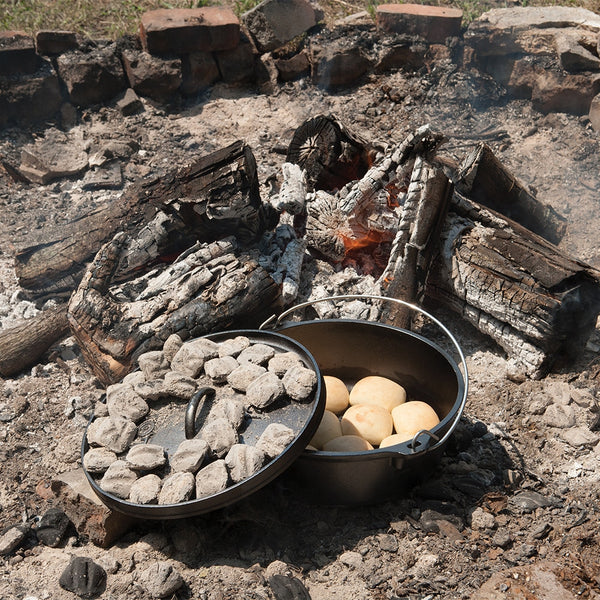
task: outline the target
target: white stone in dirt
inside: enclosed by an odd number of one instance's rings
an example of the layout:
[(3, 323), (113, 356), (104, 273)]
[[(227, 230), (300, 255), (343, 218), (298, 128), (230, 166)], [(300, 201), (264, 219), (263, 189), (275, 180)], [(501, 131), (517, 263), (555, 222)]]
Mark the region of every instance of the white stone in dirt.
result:
[(595, 400), (591, 390), (589, 389), (583, 389), (573, 388), (571, 391), (571, 396), (574, 403), (581, 408), (590, 409), (595, 406)]
[(170, 362), (165, 355), (164, 351), (160, 350), (156, 350), (147, 352), (139, 356), (138, 361), (139, 368), (144, 374), (146, 380), (159, 379), (163, 377), (170, 368)]
[(225, 458), (225, 463), (229, 471), (230, 477), (233, 482), (237, 483), (251, 476), (260, 470), (264, 464), (266, 457), (263, 451), (253, 446), (245, 444), (237, 444), (232, 446)]
[(267, 368), (270, 371), (275, 373), (279, 377), (283, 377), (287, 371), (293, 367), (303, 367), (304, 365), (297, 353), (293, 352), (280, 352), (282, 353), (277, 353), (269, 360)]
[(295, 401), (304, 402), (311, 399), (313, 391), (317, 382), (317, 374), (312, 370), (302, 366), (295, 366), (288, 370), (283, 377), (282, 380), (286, 393)]
[(142, 397), (137, 394), (132, 386), (128, 384), (119, 383), (107, 386), (106, 393), (106, 403), (110, 417), (123, 417), (135, 422), (138, 422), (148, 414), (149, 410), (148, 405)]
[(496, 521), (494, 515), (478, 507), (473, 512), (471, 515), (471, 525), (472, 529), (479, 530), (485, 530), (494, 529), (496, 526)]
[(219, 343), (219, 356), (222, 357), (229, 356), (236, 357), (244, 350), (250, 346), (250, 340), (245, 336), (236, 336), (236, 337), (229, 339)]
[(109, 466), (99, 483), (100, 487), (105, 491), (120, 498), (125, 499), (129, 497), (130, 491), (133, 484), (138, 478), (137, 473), (131, 469), (128, 463), (122, 460), (117, 460)]
[(90, 448), (85, 454), (83, 460), (83, 465), (86, 470), (91, 473), (104, 473), (112, 463), (117, 460), (117, 455), (112, 451), (106, 448), (99, 447), (97, 448)]
[(98, 418), (91, 422), (87, 430), (87, 435), (88, 443), (92, 446), (100, 446), (108, 448), (118, 454), (122, 453), (130, 446), (136, 435), (137, 431), (137, 427), (134, 422), (125, 418), (109, 416)]
[(549, 396), (554, 404), (568, 405), (571, 401), (571, 387), (568, 382), (556, 381), (546, 381), (544, 385), (544, 393)]
[(203, 426), (199, 437), (207, 442), (211, 450), (216, 456), (220, 458), (224, 457), (232, 446), (238, 442), (239, 438), (236, 428), (225, 418), (216, 418), (211, 420)]
[(275, 350), (267, 344), (257, 343), (250, 346), (244, 350), (238, 355), (237, 359), (240, 364), (251, 363), (261, 365), (266, 365), (270, 359), (274, 356)]
[(211, 409), (209, 416), (210, 419), (224, 418), (237, 430), (239, 430), (243, 424), (245, 419), (245, 407), (243, 401), (237, 398), (224, 398), (215, 404)]
[(595, 446), (600, 440), (600, 435), (592, 431), (586, 427), (571, 427), (560, 432), (560, 438), (571, 446), (578, 448), (585, 448)]
[(210, 496), (218, 493), (226, 489), (229, 484), (229, 473), (224, 459), (219, 459), (202, 468), (196, 475), (196, 497), (199, 498)]
[(195, 478), (193, 474), (188, 472), (175, 472), (164, 480), (158, 499), (158, 504), (163, 505), (175, 504), (187, 501), (192, 497), (195, 489)]
[(130, 448), (125, 458), (126, 462), (130, 465), (131, 468), (137, 471), (150, 471), (160, 467), (166, 464), (167, 458), (163, 447), (155, 444), (136, 444)]
[(182, 441), (175, 453), (171, 456), (169, 460), (171, 468), (175, 471), (184, 471), (192, 473), (196, 473), (202, 465), (210, 450), (208, 443), (202, 439), (191, 439)]
[(544, 413), (543, 417), (543, 421), (546, 425), (562, 429), (572, 427), (576, 424), (576, 418), (574, 409), (570, 406), (562, 404), (550, 404)]
[(194, 394), (198, 386), (196, 380), (186, 375), (174, 371), (170, 371), (165, 375), (164, 382), (164, 391), (166, 396), (171, 396), (189, 401)]
[(241, 365), (229, 374), (227, 378), (227, 382), (233, 388), (241, 392), (245, 392), (250, 384), (257, 378), (266, 372), (266, 368), (252, 363), (246, 363), (248, 364)]
[(20, 545), (30, 531), (30, 527), (24, 524), (21, 524), (10, 527), (0, 535), (0, 556), (3, 556), (12, 552)]
[(184, 342), (171, 361), (171, 369), (194, 378), (198, 377), (201, 373), (205, 362), (218, 356), (218, 344), (206, 338), (199, 338)]
[(184, 583), (183, 577), (167, 562), (163, 561), (159, 561), (153, 563), (148, 567), (139, 571), (137, 575), (139, 583), (152, 598), (165, 598), (170, 597), (182, 587)]
[(105, 402), (96, 402), (95, 406), (94, 407), (94, 415), (96, 418), (103, 417), (107, 417), (109, 416), (108, 409)]
[(274, 458), (283, 452), (287, 447), (295, 438), (295, 433), (292, 429), (285, 425), (280, 423), (270, 423), (265, 429), (257, 441), (256, 446), (259, 450), (263, 451), (268, 458)]
[(146, 401), (155, 401), (165, 396), (166, 395), (164, 379), (155, 379), (148, 381), (144, 380), (139, 382), (134, 385), (134, 391)]
[(132, 484), (130, 491), (129, 499), (132, 503), (145, 505), (152, 504), (157, 504), (162, 482), (161, 478), (155, 474), (148, 474), (141, 477)]
[(178, 334), (171, 334), (164, 343), (163, 347), (163, 351), (167, 360), (171, 362), (174, 357), (183, 344), (183, 340), (181, 338)]
[(240, 365), (237, 360), (231, 356), (226, 356), (224, 357), (218, 357), (207, 361), (204, 366), (204, 370), (213, 383), (224, 383), (227, 379), (228, 375)]
[(250, 383), (246, 391), (246, 401), (248, 405), (258, 409), (264, 409), (285, 396), (285, 389), (282, 380), (277, 377), (273, 372), (267, 372), (262, 375)]
[(339, 558), (340, 562), (345, 565), (353, 568), (357, 569), (361, 567), (363, 561), (363, 557), (359, 552), (353, 551), (346, 551), (341, 554)]

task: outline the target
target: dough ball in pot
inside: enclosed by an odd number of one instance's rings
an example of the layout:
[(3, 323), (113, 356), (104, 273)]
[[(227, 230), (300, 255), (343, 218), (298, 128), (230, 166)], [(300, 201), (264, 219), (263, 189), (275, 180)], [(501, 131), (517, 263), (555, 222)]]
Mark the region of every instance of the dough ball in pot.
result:
[(325, 410), (318, 428), (310, 442), (310, 445), (320, 450), (324, 444), (333, 439), (342, 435), (341, 425), (338, 417), (332, 411)]
[(366, 440), (360, 436), (352, 435), (344, 435), (333, 439), (328, 442), (323, 446), (322, 450), (334, 452), (352, 452), (372, 450), (373, 446)]
[(392, 411), (392, 417), (396, 434), (403, 438), (399, 441), (406, 441), (412, 439), (417, 432), (421, 430), (430, 430), (440, 422), (439, 418), (434, 409), (428, 404), (421, 401), (410, 401), (396, 407)]
[(378, 446), (382, 440), (391, 434), (393, 429), (393, 422), (390, 412), (385, 408), (381, 406), (373, 404), (359, 404), (354, 406), (350, 406), (345, 412), (341, 420), (342, 433), (345, 435), (357, 435), (363, 438), (374, 446)]
[(384, 407), (390, 412), (397, 406), (403, 404), (406, 400), (406, 391), (401, 385), (390, 379), (379, 376), (368, 376), (358, 381), (351, 390), (349, 398), (350, 405), (367, 404), (373, 404)]
[(326, 375), (323, 377), (326, 389), (326, 409), (334, 413), (339, 414), (346, 410), (349, 404), (349, 393), (348, 389), (343, 381), (336, 377)]

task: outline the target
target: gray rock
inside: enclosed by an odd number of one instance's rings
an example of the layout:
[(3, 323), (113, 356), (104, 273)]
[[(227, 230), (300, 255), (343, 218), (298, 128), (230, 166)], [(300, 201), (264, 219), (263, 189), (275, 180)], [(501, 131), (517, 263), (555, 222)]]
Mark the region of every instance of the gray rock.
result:
[(286, 392), (293, 400), (300, 402), (305, 402), (311, 399), (313, 391), (317, 383), (317, 376), (314, 371), (303, 366), (294, 366), (286, 372), (282, 379), (283, 384)]
[(101, 446), (109, 449), (118, 454), (122, 453), (130, 446), (136, 435), (137, 431), (136, 424), (132, 421), (125, 418), (109, 416), (98, 418), (91, 422), (87, 431), (87, 437), (88, 441), (91, 446)]
[(494, 515), (478, 507), (473, 512), (471, 515), (471, 528), (478, 530), (488, 530), (496, 528), (496, 521)]
[(91, 473), (104, 473), (112, 463), (117, 460), (117, 455), (113, 451), (103, 447), (98, 447), (96, 448), (90, 448), (85, 454), (83, 458), (83, 465), (86, 470)]
[(86, 172), (82, 181), (82, 189), (87, 191), (89, 190), (112, 189), (120, 189), (123, 185), (123, 177), (120, 163), (117, 161), (112, 161), (104, 166), (95, 168)]
[(117, 102), (117, 107), (123, 116), (129, 116), (134, 114), (143, 110), (143, 105), (141, 100), (132, 88), (128, 88), (123, 95)]
[(498, 530), (492, 538), (492, 543), (496, 546), (501, 548), (505, 550), (509, 548), (513, 542), (512, 536), (509, 531), (503, 530)]
[(274, 574), (268, 578), (268, 582), (273, 594), (276, 599), (311, 600), (311, 595), (300, 579), (293, 576), (278, 574)]
[(563, 430), (559, 434), (561, 439), (566, 442), (571, 446), (577, 448), (586, 448), (594, 446), (600, 441), (600, 435), (592, 431), (586, 427), (571, 427), (571, 428)]
[(237, 483), (251, 476), (260, 470), (265, 462), (265, 454), (259, 449), (254, 446), (243, 444), (234, 444), (225, 457), (225, 463), (229, 471), (230, 477), (233, 482)]
[(294, 352), (282, 352), (274, 355), (269, 361), (267, 367), (268, 370), (275, 373), (279, 377), (283, 377), (287, 371), (293, 367), (305, 367), (299, 356)]
[(238, 361), (231, 356), (226, 356), (224, 357), (219, 357), (208, 360), (204, 366), (205, 373), (215, 383), (222, 383), (226, 381), (230, 373), (236, 369), (239, 365)]
[(376, 537), (380, 548), (385, 551), (393, 553), (397, 552), (399, 548), (399, 544), (398, 540), (396, 536), (392, 534), (380, 534)]
[(163, 350), (155, 350), (139, 355), (138, 362), (139, 367), (144, 374), (146, 380), (159, 379), (163, 377), (170, 368), (170, 362)]
[(344, 551), (339, 557), (340, 562), (346, 565), (355, 569), (360, 568), (363, 562), (363, 557), (359, 552), (351, 551)]
[(134, 503), (146, 505), (151, 504), (157, 504), (159, 494), (162, 484), (161, 478), (155, 474), (149, 474), (139, 478), (133, 483), (130, 490), (129, 500)]
[(574, 426), (576, 422), (575, 412), (572, 407), (564, 404), (551, 404), (545, 411), (543, 417), (543, 421), (546, 425), (563, 429)]
[(198, 472), (196, 476), (196, 497), (199, 498), (210, 496), (218, 493), (226, 489), (229, 483), (229, 473), (224, 459), (219, 459), (209, 464)]
[(19, 547), (30, 531), (30, 527), (25, 524), (20, 524), (7, 528), (0, 536), (0, 557), (11, 553)]
[(248, 405), (258, 409), (264, 409), (285, 396), (285, 389), (283, 383), (274, 373), (267, 372), (262, 375), (251, 382), (246, 391), (246, 400)]
[(131, 469), (128, 463), (122, 460), (118, 460), (110, 465), (100, 481), (99, 485), (103, 490), (120, 498), (127, 499), (130, 493), (131, 487), (138, 477), (137, 473)]
[(270, 359), (274, 356), (275, 351), (270, 345), (259, 343), (255, 343), (246, 348), (238, 355), (237, 359), (240, 364), (250, 363), (260, 365), (266, 365)]
[(59, 578), (59, 584), (62, 588), (75, 594), (83, 598), (91, 598), (97, 595), (103, 591), (106, 583), (106, 573), (102, 567), (95, 563), (92, 559), (85, 557), (73, 557)]
[(538, 508), (542, 508), (552, 506), (556, 506), (559, 502), (554, 498), (545, 496), (538, 492), (531, 490), (526, 490), (509, 499), (509, 504), (521, 510), (522, 512), (527, 513), (531, 512)]
[(278, 423), (270, 423), (265, 429), (258, 440), (256, 446), (259, 449), (269, 458), (274, 458), (283, 452), (287, 447), (296, 437), (295, 432), (290, 428), (285, 425)]
[(158, 503), (161, 505), (175, 504), (187, 501), (192, 497), (195, 489), (195, 479), (193, 473), (183, 472), (177, 472), (164, 479), (158, 498)]
[(163, 446), (152, 444), (136, 444), (130, 448), (125, 459), (131, 468), (137, 471), (150, 471), (165, 465), (167, 460)]
[(229, 356), (236, 357), (244, 350), (250, 346), (250, 340), (245, 336), (237, 336), (234, 338), (232, 338), (219, 343), (219, 356), (222, 357)]
[(149, 411), (149, 406), (142, 397), (137, 394), (132, 386), (128, 384), (119, 383), (108, 386), (106, 393), (106, 403), (110, 417), (121, 417), (137, 423), (147, 415)]
[(184, 440), (178, 447), (176, 451), (170, 458), (170, 464), (173, 470), (178, 471), (183, 471), (195, 473), (199, 470), (208, 454), (210, 449), (208, 443), (202, 439), (191, 439), (189, 440)]
[(205, 424), (202, 429), (199, 437), (207, 442), (211, 450), (216, 456), (220, 458), (224, 457), (232, 446), (238, 442), (238, 435), (237, 431), (227, 419), (223, 418), (217, 418)]
[(165, 598), (174, 595), (176, 591), (180, 589), (184, 583), (182, 576), (168, 563), (164, 561), (159, 561), (142, 570), (138, 574), (138, 579), (142, 587), (154, 598)]
[(218, 344), (205, 338), (200, 338), (184, 342), (171, 361), (171, 369), (194, 378), (198, 377), (202, 371), (205, 362), (218, 356)]
[(234, 389), (245, 393), (249, 385), (256, 379), (265, 373), (266, 373), (266, 368), (252, 363), (246, 363), (248, 364), (241, 365), (229, 374), (227, 381)]
[(164, 378), (164, 392), (166, 396), (171, 396), (189, 401), (197, 390), (197, 381), (186, 375), (172, 371), (169, 371)]

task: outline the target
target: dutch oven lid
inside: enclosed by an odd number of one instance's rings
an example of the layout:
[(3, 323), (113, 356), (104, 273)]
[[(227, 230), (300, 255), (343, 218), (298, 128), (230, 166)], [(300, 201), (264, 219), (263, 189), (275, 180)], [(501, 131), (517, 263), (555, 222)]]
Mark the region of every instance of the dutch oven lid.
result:
[[(90, 473), (84, 464), (84, 471), (90, 484), (103, 503), (109, 507), (134, 517), (152, 519), (171, 519), (188, 517), (216, 510), (236, 502), (262, 488), (283, 473), (305, 449), (317, 430), (325, 408), (325, 389), (319, 368), (314, 358), (303, 345), (288, 337), (271, 331), (253, 330), (236, 330), (202, 336), (218, 343), (240, 336), (248, 337), (251, 344), (265, 344), (273, 348), (276, 353), (293, 352), (299, 356), (303, 364), (317, 375), (315, 388), (307, 401), (302, 402), (286, 399), (275, 403), (262, 411), (251, 411), (238, 433), (240, 443), (254, 445), (267, 426), (272, 423), (281, 423), (294, 431), (294, 438), (281, 453), (267, 462), (259, 471), (215, 494), (174, 504), (137, 504), (119, 497), (102, 489), (100, 482), (101, 477)], [(168, 416), (162, 415), (151, 405), (150, 414), (138, 426), (136, 438), (130, 447), (141, 442), (163, 446), (168, 456), (173, 454), (181, 442), (200, 433), (203, 418), (215, 400), (214, 388), (219, 389), (217, 385), (198, 390), (190, 402), (171, 399), (168, 403)], [(95, 418), (93, 415), (84, 434), (82, 446), (82, 461), (90, 446), (87, 440), (87, 433)]]

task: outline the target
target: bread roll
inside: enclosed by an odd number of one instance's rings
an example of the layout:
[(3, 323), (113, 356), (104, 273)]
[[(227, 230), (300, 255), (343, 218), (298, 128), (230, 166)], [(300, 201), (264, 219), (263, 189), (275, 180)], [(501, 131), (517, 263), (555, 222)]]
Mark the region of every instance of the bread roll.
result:
[(412, 439), (417, 432), (421, 430), (429, 430), (439, 423), (439, 419), (433, 408), (427, 403), (420, 401), (410, 401), (396, 407), (392, 410), (392, 417), (396, 434), (402, 437), (402, 441), (406, 441)]
[(350, 393), (349, 399), (350, 405), (367, 404), (373, 404), (384, 407), (390, 412), (397, 406), (406, 402), (406, 392), (404, 388), (393, 380), (379, 376), (367, 376), (356, 383)]
[(344, 382), (337, 377), (324, 375), (324, 380), (326, 391), (326, 409), (334, 413), (339, 414), (346, 410), (349, 404), (349, 392)]
[(393, 429), (393, 423), (391, 415), (389, 411), (381, 406), (373, 404), (358, 404), (360, 405), (351, 406), (346, 410), (341, 420), (341, 426), (343, 435), (357, 435), (363, 438), (374, 446), (378, 446), (383, 439), (391, 434)]
[(333, 439), (326, 443), (323, 448), (324, 451), (339, 452), (350, 452), (372, 450), (373, 446), (367, 441), (360, 436), (352, 435), (344, 435)]
[(402, 439), (402, 436), (394, 432), (393, 434), (383, 439), (380, 444), (378, 448), (383, 448), (399, 444), (406, 440)]
[(341, 425), (338, 417), (332, 411), (325, 410), (323, 416), (316, 432), (310, 442), (310, 445), (320, 450), (326, 442), (334, 438), (339, 437), (342, 435)]

